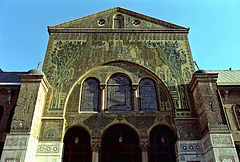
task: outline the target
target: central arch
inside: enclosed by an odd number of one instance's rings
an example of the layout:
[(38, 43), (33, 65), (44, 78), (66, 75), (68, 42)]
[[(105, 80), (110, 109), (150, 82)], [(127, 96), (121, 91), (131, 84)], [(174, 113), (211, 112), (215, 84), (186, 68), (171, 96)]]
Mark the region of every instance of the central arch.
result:
[(126, 125), (122, 124), (117, 124), (107, 129), (103, 136), (102, 141), (101, 162), (137, 162), (141, 161), (141, 154), (139, 146), (139, 138), (136, 132), (132, 129)]

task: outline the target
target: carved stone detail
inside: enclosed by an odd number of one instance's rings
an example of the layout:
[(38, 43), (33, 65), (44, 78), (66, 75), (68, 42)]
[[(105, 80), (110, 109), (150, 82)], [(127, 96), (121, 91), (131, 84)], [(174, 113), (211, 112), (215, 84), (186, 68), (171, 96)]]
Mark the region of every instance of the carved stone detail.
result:
[(148, 151), (149, 147), (149, 140), (147, 139), (140, 139), (140, 147), (142, 151)]
[(230, 136), (222, 136), (224, 137), (220, 136), (218, 137), (212, 137), (213, 144), (232, 144), (232, 141)]
[(92, 138), (91, 141), (91, 147), (93, 151), (99, 151), (101, 147), (101, 138), (100, 137), (98, 138)]
[(202, 149), (201, 143), (181, 143), (180, 146), (180, 151), (183, 152), (202, 152), (203, 151), (203, 147)]
[(29, 139), (25, 138), (8, 138), (5, 145), (8, 146), (26, 146), (27, 144), (27, 140)]
[(39, 145), (37, 149), (37, 153), (50, 153), (48, 154), (53, 153), (59, 153), (60, 149), (60, 146), (58, 145), (51, 145), (41, 144), (43, 145)]

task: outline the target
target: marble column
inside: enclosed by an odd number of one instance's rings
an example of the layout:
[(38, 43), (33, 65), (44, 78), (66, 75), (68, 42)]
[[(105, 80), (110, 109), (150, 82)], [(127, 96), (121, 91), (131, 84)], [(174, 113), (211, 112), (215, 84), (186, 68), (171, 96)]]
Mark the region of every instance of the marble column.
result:
[(92, 138), (91, 142), (92, 152), (92, 162), (99, 162), (100, 161), (99, 157), (100, 147), (101, 145), (100, 138)]
[(140, 146), (142, 154), (141, 152), (142, 160), (142, 162), (148, 162), (148, 154), (149, 144), (149, 140), (147, 139), (140, 139)]
[(106, 92), (105, 87), (106, 87), (105, 84), (100, 84), (100, 88), (101, 92), (100, 95), (101, 93), (100, 97), (101, 95), (100, 103), (101, 101), (100, 106), (100, 112), (101, 112), (105, 110), (105, 90)]
[(132, 105), (134, 105), (133, 108), (134, 111), (139, 111), (140, 110), (139, 103), (139, 87), (138, 89), (139, 85), (137, 83), (136, 85), (132, 85), (133, 91), (133, 95), (134, 101), (133, 99), (134, 104)]

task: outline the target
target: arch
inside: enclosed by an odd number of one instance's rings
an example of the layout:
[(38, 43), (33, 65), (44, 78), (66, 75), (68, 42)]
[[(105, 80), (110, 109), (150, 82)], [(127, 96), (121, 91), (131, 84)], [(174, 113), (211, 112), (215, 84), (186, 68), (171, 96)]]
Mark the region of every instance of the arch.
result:
[(140, 106), (142, 111), (156, 111), (158, 110), (157, 99), (156, 82), (149, 78), (142, 78), (139, 85), (140, 97)]
[(176, 143), (176, 137), (174, 133), (168, 126), (162, 125), (158, 125), (154, 127), (153, 127), (150, 133), (150, 137), (149, 139), (150, 143), (148, 152), (148, 156), (149, 162), (159, 162), (164, 161), (175, 162), (176, 160), (176, 156), (174, 146), (175, 141)]
[(4, 111), (4, 109), (1, 105), (0, 107), (0, 122), (1, 122)]
[(114, 16), (114, 28), (124, 28), (124, 16), (120, 14), (118, 14)]
[(82, 85), (81, 99), (80, 110), (81, 111), (98, 111), (99, 107), (99, 90), (100, 88), (98, 79), (91, 77), (86, 79), (85, 79)]
[[(64, 104), (64, 108), (63, 112), (65, 117), (65, 115), (68, 102), (69, 99), (71, 94), (77, 86), (82, 79), (83, 79), (89, 74), (93, 72), (99, 68), (106, 65), (113, 65), (117, 63), (129, 65), (141, 70), (142, 70), (148, 74), (161, 85), (163, 92), (167, 95), (165, 96), (169, 99), (172, 110), (172, 117), (174, 118), (175, 115), (174, 104), (172, 97), (168, 89), (161, 79), (150, 69), (147, 68), (141, 65), (137, 64), (134, 62), (123, 60), (114, 60), (116, 61), (105, 62), (107, 63), (99, 64), (99, 65), (92, 68), (83, 75), (76, 80), (72, 86), (67, 94), (66, 100), (65, 100)], [(130, 78), (132, 79), (131, 76)]]
[(117, 162), (130, 162), (141, 161), (141, 152), (139, 146), (139, 137), (136, 131), (134, 130), (130, 127), (124, 124), (117, 124), (110, 126), (103, 134), (102, 138), (102, 142), (101, 146), (102, 146), (101, 158), (101, 162), (108, 162), (112, 161)]
[(131, 80), (124, 74), (120, 73), (116, 73), (110, 77), (107, 83), (107, 110), (112, 111), (130, 111), (132, 108), (132, 89), (131, 84), (132, 86)]
[(90, 136), (88, 132), (84, 129), (81, 127), (76, 126), (69, 128), (66, 132), (64, 138), (64, 150), (63, 161), (66, 162), (91, 162), (92, 157), (90, 140)]

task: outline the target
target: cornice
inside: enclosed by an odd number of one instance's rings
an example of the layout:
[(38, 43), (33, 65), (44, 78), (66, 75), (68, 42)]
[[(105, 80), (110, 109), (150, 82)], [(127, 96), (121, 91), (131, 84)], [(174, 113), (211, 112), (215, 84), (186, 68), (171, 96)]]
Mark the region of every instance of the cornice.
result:
[(52, 28), (48, 27), (48, 30), (49, 34), (52, 33), (187, 33), (190, 31), (183, 29), (113, 29), (107, 28), (103, 29), (97, 28)]
[(219, 73), (204, 73), (200, 74), (198, 73), (194, 73), (194, 74), (191, 81), (190, 82), (189, 86), (192, 92), (195, 88), (196, 86), (199, 82), (215, 82), (215, 83), (217, 82), (218, 74)]

